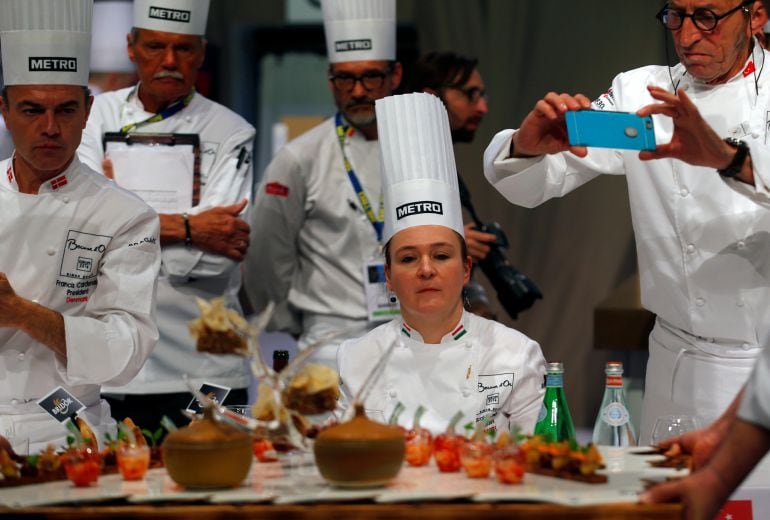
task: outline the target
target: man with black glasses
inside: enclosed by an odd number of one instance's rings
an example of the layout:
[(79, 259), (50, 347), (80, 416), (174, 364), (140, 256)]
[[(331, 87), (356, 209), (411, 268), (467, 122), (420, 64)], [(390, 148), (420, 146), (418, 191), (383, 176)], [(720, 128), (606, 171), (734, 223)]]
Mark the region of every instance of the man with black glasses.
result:
[[(324, 0), (322, 4), (329, 62), (329, 83), (338, 111), (336, 115), (286, 145), (268, 166), (256, 197), (252, 220), (252, 243), (259, 245), (250, 251), (245, 264), (245, 286), (257, 311), (272, 301), (281, 304), (272, 326), (300, 336), (300, 349), (330, 332), (349, 329), (347, 337), (359, 337), (378, 320), (386, 320), (399, 311), (385, 291), (381, 252), (383, 213), (380, 176), (380, 161), (375, 114), (375, 101), (393, 93), (401, 81), (402, 67), (395, 59), (395, 0)], [(336, 343), (318, 351), (315, 360), (336, 367)]]
[[(760, 1), (714, 0), (673, 0), (656, 15), (672, 38), (681, 63), (673, 67), (648, 66), (617, 75), (610, 89), (592, 103), (583, 95), (549, 93), (535, 105), (517, 130), (504, 130), (495, 136), (485, 152), (485, 176), (511, 202), (530, 207), (566, 194), (603, 173), (627, 175), (632, 217), (637, 245), (643, 304), (658, 316), (651, 334), (640, 442), (648, 443), (657, 417), (672, 414), (687, 414), (707, 425), (724, 411), (747, 379), (757, 357), (770, 337), (770, 271), (766, 257), (770, 242), (770, 149), (766, 147), (770, 97), (770, 64), (764, 66), (768, 56), (752, 37), (764, 18), (758, 15)], [(564, 118), (568, 111), (589, 109), (632, 112), (653, 118), (657, 147), (654, 152), (570, 146)]]

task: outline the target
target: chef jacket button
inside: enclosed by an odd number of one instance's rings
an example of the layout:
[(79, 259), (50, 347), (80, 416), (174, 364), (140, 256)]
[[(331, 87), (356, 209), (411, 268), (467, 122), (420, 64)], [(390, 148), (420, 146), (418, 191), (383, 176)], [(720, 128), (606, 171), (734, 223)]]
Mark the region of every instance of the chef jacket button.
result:
[(713, 337), (709, 337), (708, 340), (709, 343), (715, 343), (715, 339)]
[(468, 397), (470, 395), (470, 391), (467, 389), (463, 389), (462, 392), (461, 391), (463, 397)]
[(742, 349), (745, 350), (749, 350), (751, 346), (747, 343), (743, 343), (742, 345)]
[(19, 402), (18, 399), (12, 399), (11, 402), (12, 405), (16, 405), (20, 403)]
[(751, 137), (755, 139), (759, 138), (759, 134), (755, 132), (751, 134)]
[(70, 200), (68, 196), (64, 196), (60, 199), (66, 204), (67, 202), (68, 204)]
[(736, 305), (739, 307), (743, 307), (745, 305), (745, 301), (743, 297), (739, 297), (736, 301)]
[(49, 256), (53, 256), (56, 252), (56, 249), (53, 247), (49, 247), (46, 251)]
[(465, 345), (464, 345), (466, 349), (470, 350), (472, 347), (473, 346), (469, 343), (465, 343)]
[(18, 352), (17, 359), (20, 360), (24, 360), (25, 356), (26, 355), (22, 352), (20, 352), (19, 354)]
[(686, 188), (682, 188), (680, 191), (681, 198), (682, 197), (687, 197), (689, 194), (690, 193), (688, 189)]
[(187, 123), (191, 123), (192, 122), (192, 118), (190, 116), (186, 116), (185, 119), (185, 120)]
[(397, 396), (397, 392), (395, 390), (391, 390), (390, 392), (389, 390), (389, 396), (392, 398), (396, 398)]
[(39, 303), (39, 300), (37, 298), (33, 298), (31, 301), (34, 303), (37, 303), (35, 304)]
[(705, 300), (702, 298), (697, 298), (695, 301), (696, 305), (699, 307), (701, 307), (705, 304)]
[(688, 254), (692, 254), (696, 251), (696, 247), (692, 244), (688, 244), (686, 250)]
[(738, 241), (736, 245), (738, 249), (745, 249), (746, 247), (746, 245), (744, 241), (742, 240), (740, 241)]

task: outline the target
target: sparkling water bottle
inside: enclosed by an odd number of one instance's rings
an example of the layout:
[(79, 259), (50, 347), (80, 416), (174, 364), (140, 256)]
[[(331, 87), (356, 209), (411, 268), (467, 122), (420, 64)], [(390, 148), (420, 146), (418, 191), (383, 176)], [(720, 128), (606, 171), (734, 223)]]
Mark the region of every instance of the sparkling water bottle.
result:
[(575, 439), (575, 430), (568, 407), (563, 386), (563, 374), (564, 370), (562, 362), (548, 362), (545, 380), (546, 392), (534, 431), (535, 435), (542, 435), (546, 441), (557, 442)]
[(605, 371), (606, 375), (606, 386), (598, 416), (595, 423), (592, 440), (595, 444), (615, 447), (636, 446), (636, 435), (631, 421), (622, 380), (623, 366), (621, 362), (612, 361), (607, 363)]

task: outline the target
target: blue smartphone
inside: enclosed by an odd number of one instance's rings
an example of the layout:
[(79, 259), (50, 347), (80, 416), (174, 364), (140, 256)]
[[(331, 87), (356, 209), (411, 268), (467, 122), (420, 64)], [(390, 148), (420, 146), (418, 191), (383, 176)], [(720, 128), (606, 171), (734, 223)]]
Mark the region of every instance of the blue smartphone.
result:
[(565, 116), (570, 145), (577, 146), (598, 147), (619, 149), (642, 150), (652, 150), (656, 148), (653, 122), (651, 116), (641, 117), (633, 113), (610, 111), (586, 110), (568, 111)]

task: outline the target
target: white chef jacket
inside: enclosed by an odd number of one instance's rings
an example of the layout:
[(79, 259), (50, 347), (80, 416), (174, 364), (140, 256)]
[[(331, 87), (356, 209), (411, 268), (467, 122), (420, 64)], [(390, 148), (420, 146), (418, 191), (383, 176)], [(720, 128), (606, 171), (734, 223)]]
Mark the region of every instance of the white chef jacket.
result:
[(158, 215), (142, 201), (84, 165), (75, 157), (69, 167), (60, 175), (42, 185), (37, 195), (20, 194), (9, 159), (0, 163), (0, 219), (0, 270), (6, 273), (18, 296), (34, 301), (63, 315), (67, 354), (66, 361), (48, 348), (17, 329), (0, 327), (0, 434), (9, 438), (14, 445), (24, 448), (28, 438), (30, 453), (44, 448), (48, 442), (63, 446), (67, 433), (66, 429), (37, 405), (36, 401), (58, 386), (62, 386), (86, 405), (85, 415), (101, 440), (103, 432), (114, 427), (107, 404), (99, 400), (100, 384), (125, 384), (138, 372), (159, 337), (153, 318), (156, 282), (160, 261)]
[(740, 418), (758, 425), (770, 430), (770, 349), (764, 349), (755, 366), (753, 372), (746, 385), (743, 397), (738, 412)]
[[(691, 77), (680, 63), (672, 69), (671, 76), (693, 101), (704, 118), (720, 136), (742, 138), (750, 147), (756, 186), (721, 178), (713, 168), (693, 166), (673, 158), (641, 162), (636, 151), (589, 148), (588, 157), (580, 159), (569, 152), (520, 160), (508, 157), (513, 130), (502, 131), (493, 138), (485, 153), (484, 168), (487, 179), (510, 201), (528, 208), (566, 194), (601, 174), (626, 174), (638, 254), (643, 305), (658, 316), (654, 337), (673, 339), (664, 345), (651, 341), (646, 390), (670, 396), (662, 408), (646, 394), (640, 440), (646, 443), (656, 416), (675, 411), (695, 415), (706, 424), (719, 416), (748, 376), (745, 359), (750, 364), (767, 342), (770, 329), (770, 264), (767, 260), (770, 246), (770, 217), (768, 191), (770, 184), (770, 154), (768, 128), (770, 120), (770, 63), (762, 67), (769, 54), (755, 44), (753, 56), (747, 61), (745, 70), (723, 85), (707, 85)], [(595, 109), (633, 112), (655, 101), (645, 87), (653, 85), (672, 90), (668, 67), (647, 66), (617, 75), (609, 90), (592, 103)], [(665, 143), (671, 140), (673, 125), (668, 117), (653, 115), (657, 143)], [(709, 370), (680, 370), (696, 358), (709, 360)], [(689, 373), (692, 380), (678, 382), (688, 392), (674, 392), (675, 376)], [(721, 378), (732, 382), (731, 395), (720, 395), (724, 388), (713, 383)], [(662, 360), (664, 346), (672, 352), (671, 364)]]
[[(300, 348), (329, 332), (352, 326), (358, 326), (347, 338), (356, 337), (368, 331), (363, 272), (364, 262), (378, 255), (382, 258), (375, 230), (362, 209), (345, 169), (333, 117), (285, 145), (267, 167), (252, 210), (252, 244), (262, 244), (249, 252), (245, 267), (245, 286), (257, 310), (271, 302), (281, 303), (287, 300), (292, 318), (285, 315), (274, 321), (274, 327), (301, 334)], [(367, 141), (363, 135), (351, 127), (345, 143), (345, 152), (376, 214), (379, 210), (381, 190), (379, 146), (377, 140)], [(334, 366), (338, 341), (316, 356), (316, 360)]]
[(364, 403), (365, 409), (382, 411), (385, 418), (390, 416), (399, 401), (406, 407), (399, 417), (399, 424), (411, 429), (415, 411), (422, 404), (426, 409), (420, 424), (434, 433), (443, 433), (453, 415), (462, 410), (464, 416), (460, 424), (493, 419), (498, 431), (509, 431), (510, 425), (516, 424), (529, 434), (533, 431), (544, 395), (545, 360), (538, 344), (520, 332), (465, 311), (458, 325), (437, 344), (425, 344), (419, 333), (399, 317), (373, 330), (360, 339), (343, 342), (338, 352), (338, 363), (345, 401), (350, 402), (384, 352), (396, 341), (396, 346), (379, 380)]
[[(141, 371), (132, 381), (122, 385), (105, 388), (105, 392), (135, 394), (174, 393), (188, 391), (181, 375), (188, 374), (194, 385), (199, 386), (204, 381), (237, 388), (248, 387), (249, 377), (248, 368), (239, 356), (198, 353), (188, 329), (188, 322), (198, 317), (200, 312), (195, 301), (196, 296), (207, 301), (215, 297), (224, 297), (228, 307), (240, 311), (237, 295), (240, 285), (240, 267), (238, 262), (182, 244), (162, 246), (162, 263), (158, 286), (157, 318), (160, 336), (157, 346)], [(201, 145), (200, 203), (189, 212), (195, 214), (214, 207), (233, 204), (250, 196), (252, 179), (250, 159), (255, 129), (234, 112), (196, 93), (187, 107), (169, 118), (138, 128), (137, 133), (192, 133), (199, 134)], [(132, 87), (99, 95), (95, 99), (78, 153), (84, 162), (98, 171), (102, 171), (101, 163), (103, 158), (102, 136), (106, 132), (119, 131), (122, 126), (147, 119), (154, 114), (146, 112)]]

